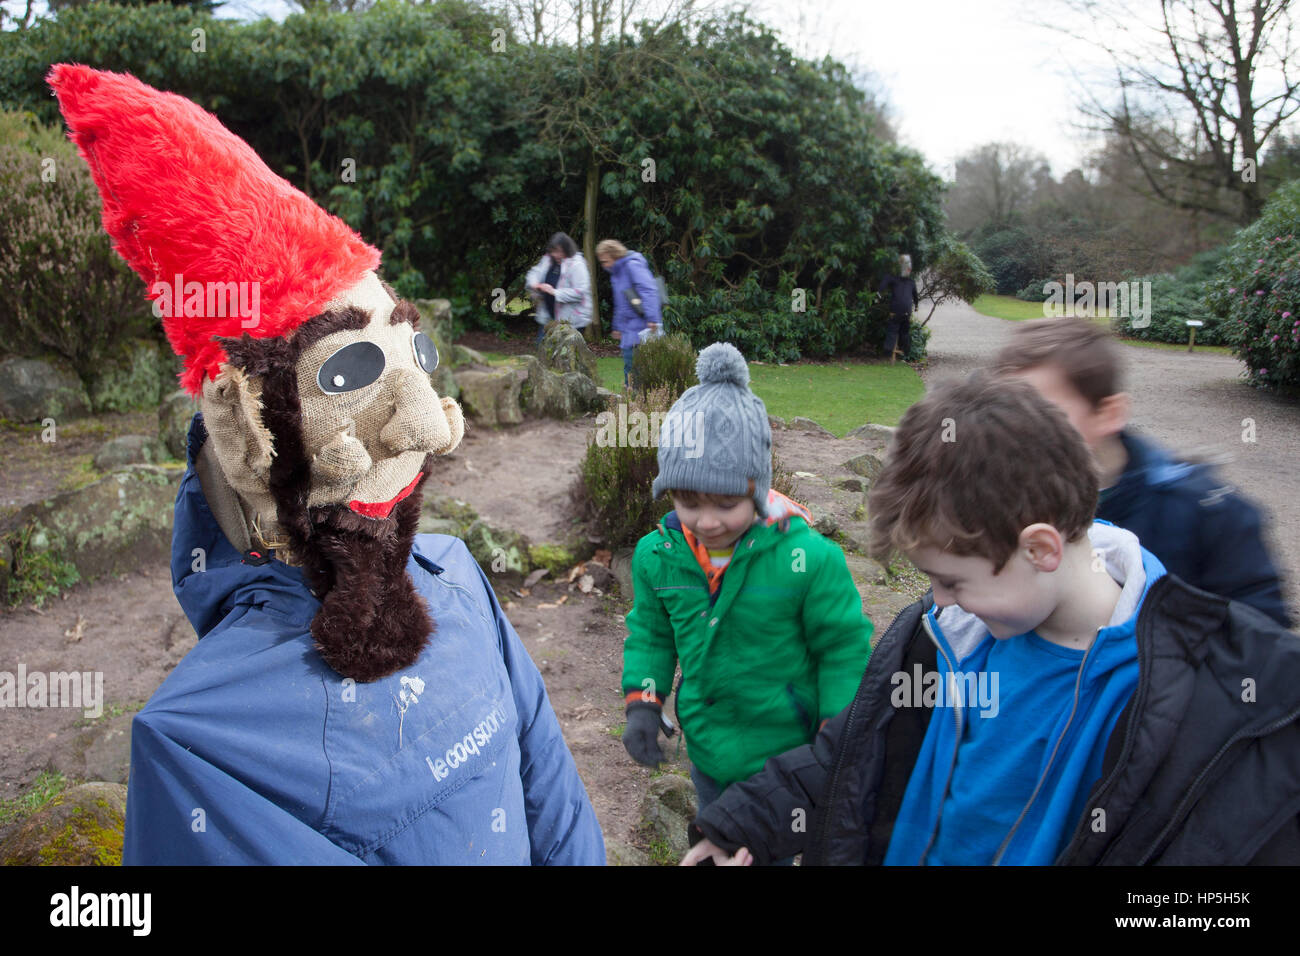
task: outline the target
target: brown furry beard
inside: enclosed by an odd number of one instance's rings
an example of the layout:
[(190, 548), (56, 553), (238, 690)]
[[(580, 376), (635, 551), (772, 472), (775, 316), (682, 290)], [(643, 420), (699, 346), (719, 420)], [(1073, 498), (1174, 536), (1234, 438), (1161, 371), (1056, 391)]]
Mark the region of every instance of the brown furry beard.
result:
[(324, 661), (339, 674), (365, 683), (377, 680), (412, 665), (424, 650), (436, 626), (426, 601), (417, 593), (406, 570), (421, 509), (422, 488), (430, 472), (430, 457), (426, 457), (420, 482), (384, 519), (363, 517), (342, 504), (309, 508), (310, 535), (301, 549), (305, 576), (315, 592), (322, 596), (322, 606), (310, 625), (315, 644)]

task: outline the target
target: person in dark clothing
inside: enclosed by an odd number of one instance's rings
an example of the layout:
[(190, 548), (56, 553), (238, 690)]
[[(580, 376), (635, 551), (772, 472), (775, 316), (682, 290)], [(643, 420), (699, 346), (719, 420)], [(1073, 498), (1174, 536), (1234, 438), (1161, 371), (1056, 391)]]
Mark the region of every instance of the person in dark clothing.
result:
[(1018, 325), (993, 363), (1000, 375), (1025, 379), (1064, 412), (1092, 450), (1102, 473), (1098, 517), (1130, 530), (1169, 570), (1191, 585), (1254, 606), (1286, 628), (1292, 625), (1276, 566), (1265, 544), (1260, 509), (1220, 479), (1208, 465), (1177, 461), (1161, 447), (1128, 429), (1129, 398), (1120, 391), (1121, 359), (1108, 332), (1085, 320), (1063, 318), (1038, 320)]
[[(1252, 608), (1189, 585), (1170, 573), (1130, 532), (1091, 517), (1099, 484), (1086, 446), (1061, 412), (1026, 384), (978, 373), (965, 383), (937, 388), (905, 413), (869, 502), (874, 557), (899, 549), (931, 578), (932, 591), (900, 613), (874, 649), (854, 700), (811, 743), (769, 759), (758, 774), (729, 788), (694, 820), (686, 866), (705, 860), (757, 864), (802, 851), (805, 865), (1225, 865), (1300, 864), (1300, 640)], [(943, 422), (955, 422), (960, 441), (945, 441)]]
[(879, 291), (889, 296), (890, 316), (888, 320), (885, 344), (885, 352), (893, 362), (896, 348), (903, 351), (905, 358), (910, 351), (910, 321), (912, 313), (919, 304), (919, 296), (915, 281), (911, 276), (912, 266), (910, 255), (900, 255), (899, 260), (899, 275), (888, 275), (881, 284)]

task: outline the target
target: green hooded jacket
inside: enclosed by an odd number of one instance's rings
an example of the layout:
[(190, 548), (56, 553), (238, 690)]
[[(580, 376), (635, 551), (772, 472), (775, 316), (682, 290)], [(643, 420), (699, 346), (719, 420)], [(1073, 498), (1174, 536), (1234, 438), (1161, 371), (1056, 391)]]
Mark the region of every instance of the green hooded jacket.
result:
[(632, 562), (634, 606), (625, 619), (629, 630), (624, 649), (623, 691), (668, 696), (679, 658), (683, 674), (677, 705), (678, 719), (689, 743), (691, 761), (723, 786), (753, 776), (767, 758), (812, 741), (822, 721), (833, 716), (850, 703), (865, 671), (873, 628), (840, 548), (810, 528), (802, 517), (789, 517), (783, 525), (755, 522), (735, 544), (732, 559), (712, 600), (704, 572), (688, 545), (675, 512), (670, 512), (656, 529), (639, 540)]

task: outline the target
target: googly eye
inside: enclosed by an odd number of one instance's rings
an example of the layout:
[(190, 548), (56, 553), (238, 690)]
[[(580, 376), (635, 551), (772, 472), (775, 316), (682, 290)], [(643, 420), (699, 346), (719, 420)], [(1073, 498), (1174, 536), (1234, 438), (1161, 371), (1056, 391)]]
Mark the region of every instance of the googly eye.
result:
[(337, 394), (362, 388), (376, 381), (385, 369), (384, 353), (378, 345), (368, 340), (351, 343), (339, 349), (322, 364), (317, 375), (318, 386), (327, 394)]
[(431, 373), (437, 368), (439, 361), (437, 349), (431, 337), (424, 333), (418, 331), (413, 335), (412, 344), (414, 353), (417, 364), (427, 373)]

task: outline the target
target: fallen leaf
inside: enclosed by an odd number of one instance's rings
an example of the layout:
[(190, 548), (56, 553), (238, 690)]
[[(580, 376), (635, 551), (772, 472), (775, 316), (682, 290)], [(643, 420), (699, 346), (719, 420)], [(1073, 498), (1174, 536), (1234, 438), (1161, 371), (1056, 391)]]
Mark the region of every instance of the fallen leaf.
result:
[(71, 628), (65, 630), (64, 635), (70, 642), (78, 642), (82, 639), (86, 622), (82, 615), (78, 614), (75, 625)]
[(554, 609), (564, 604), (567, 600), (568, 595), (566, 594), (561, 596), (557, 602), (553, 603), (543, 603), (536, 605), (540, 609)]
[(818, 477), (816, 474), (804, 471), (797, 471), (792, 474), (796, 477), (805, 478), (814, 478)]
[(522, 598), (529, 596), (531, 592), (528, 588), (524, 588), (520, 589), (512, 589), (512, 593), (516, 596)]
[(567, 583), (571, 583), (586, 572), (585, 563), (581, 563), (572, 567), (566, 579)]
[(528, 575), (523, 584), (524, 588), (530, 588), (536, 584), (540, 579), (549, 573), (549, 569), (545, 568), (535, 570)]

